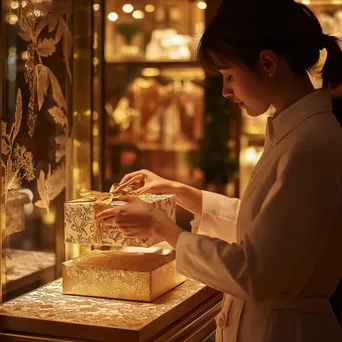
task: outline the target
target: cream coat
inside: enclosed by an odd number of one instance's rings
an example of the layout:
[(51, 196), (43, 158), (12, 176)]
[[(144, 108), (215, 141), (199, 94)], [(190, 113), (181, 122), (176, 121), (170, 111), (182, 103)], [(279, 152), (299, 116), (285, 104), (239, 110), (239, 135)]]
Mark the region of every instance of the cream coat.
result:
[(217, 341), (238, 342), (342, 342), (342, 334), (329, 303), (329, 298), (334, 291), (342, 275), (342, 133), (339, 124), (333, 115), (330, 95), (324, 90), (317, 90), (300, 100), (274, 118), (268, 118), (265, 150), (254, 170), (242, 201), (203, 191), (203, 212), (193, 227), (193, 233), (181, 232), (177, 245), (177, 267), (179, 272), (224, 292), (223, 309), (217, 317)]

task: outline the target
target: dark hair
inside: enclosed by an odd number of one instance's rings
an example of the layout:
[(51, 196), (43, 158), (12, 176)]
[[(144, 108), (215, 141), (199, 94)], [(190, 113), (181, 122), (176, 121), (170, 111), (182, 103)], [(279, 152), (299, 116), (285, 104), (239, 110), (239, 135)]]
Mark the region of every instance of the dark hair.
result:
[[(243, 5), (237, 0), (224, 0), (220, 5), (215, 16), (206, 29), (200, 42), (198, 53), (199, 60), (206, 69), (216, 72), (224, 68), (226, 59), (239, 63), (243, 63), (252, 70), (256, 70), (261, 50), (269, 49), (287, 59), (293, 71), (297, 74), (303, 74), (307, 71), (313, 71), (318, 63), (321, 49), (326, 48), (328, 56), (322, 71), (323, 87), (335, 88), (342, 84), (342, 52), (339, 46), (339, 40), (333, 36), (323, 34), (321, 25), (313, 12), (306, 6), (291, 0), (245, 0)], [(213, 54), (222, 62), (213, 59)]]

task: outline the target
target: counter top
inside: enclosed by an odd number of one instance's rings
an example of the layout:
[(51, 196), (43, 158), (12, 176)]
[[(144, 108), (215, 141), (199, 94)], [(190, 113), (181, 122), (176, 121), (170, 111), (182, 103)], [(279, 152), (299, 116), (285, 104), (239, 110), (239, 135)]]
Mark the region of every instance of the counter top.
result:
[(206, 301), (219, 296), (220, 293), (198, 282), (189, 279), (174, 289), (150, 303), (128, 301), (66, 295), (62, 295), (62, 281), (59, 279), (34, 291), (0, 305), (0, 330), (9, 332), (46, 335), (58, 337), (74, 338), (95, 341), (113, 341), (114, 336), (116, 340), (137, 341), (149, 341), (172, 324), (192, 311)]

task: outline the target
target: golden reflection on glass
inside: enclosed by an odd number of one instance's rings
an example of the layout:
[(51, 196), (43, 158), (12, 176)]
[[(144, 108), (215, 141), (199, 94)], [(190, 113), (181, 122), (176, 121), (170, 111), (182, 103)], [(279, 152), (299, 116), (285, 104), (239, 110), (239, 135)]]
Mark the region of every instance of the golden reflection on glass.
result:
[[(7, 79), (1, 74), (4, 87), (2, 91), (1, 132), (2, 137), (1, 150), (1, 215), (2, 293), (7, 295), (1, 299), (6, 300), (23, 293), (54, 279), (61, 274), (60, 264), (64, 260), (63, 223), (59, 218), (63, 216), (63, 204), (66, 197), (67, 171), (70, 157), (71, 127), (68, 108), (72, 107), (69, 95), (72, 73), (70, 61), (71, 54), (72, 38), (70, 22), (71, 12), (70, 2), (60, 1), (9, 1), (2, 3), (1, 20), (1, 31), (7, 38), (2, 41), (1, 71), (7, 64)], [(57, 2), (59, 10), (58, 15), (53, 11)]]

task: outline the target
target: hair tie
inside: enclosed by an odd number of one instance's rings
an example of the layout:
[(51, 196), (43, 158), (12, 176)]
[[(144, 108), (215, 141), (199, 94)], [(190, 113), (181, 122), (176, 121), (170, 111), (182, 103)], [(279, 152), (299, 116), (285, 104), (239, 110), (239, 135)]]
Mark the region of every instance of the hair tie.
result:
[(318, 46), (319, 50), (322, 50), (327, 47), (326, 46), (328, 36), (325, 34), (323, 32), (318, 40)]

